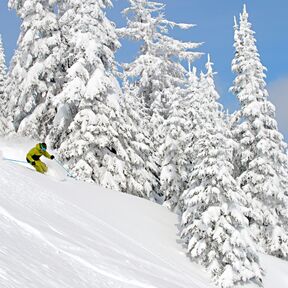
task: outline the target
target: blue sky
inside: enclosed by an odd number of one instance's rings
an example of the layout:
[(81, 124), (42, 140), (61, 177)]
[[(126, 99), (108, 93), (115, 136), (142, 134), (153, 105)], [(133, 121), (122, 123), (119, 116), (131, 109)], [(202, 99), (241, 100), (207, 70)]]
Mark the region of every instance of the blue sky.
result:
[[(192, 23), (198, 25), (190, 30), (183, 31), (176, 29), (172, 31), (172, 35), (181, 40), (200, 42), (205, 42), (199, 51), (210, 54), (214, 63), (214, 69), (218, 73), (216, 77), (217, 88), (221, 96), (221, 101), (228, 110), (232, 111), (237, 108), (238, 103), (234, 96), (227, 92), (232, 83), (234, 76), (231, 71), (231, 61), (234, 53), (233, 44), (233, 17), (238, 15), (242, 10), (244, 2), (246, 3), (253, 29), (256, 33), (257, 44), (261, 57), (262, 63), (268, 68), (267, 77), (268, 89), (270, 93), (270, 100), (275, 104), (277, 109), (276, 114), (281, 132), (285, 134), (287, 141), (288, 139), (288, 58), (287, 54), (288, 48), (288, 19), (287, 15), (288, 7), (288, 0), (249, 0), (245, 1), (239, 0), (200, 0), (157, 0), (166, 4), (166, 15), (168, 19), (178, 22)], [(8, 11), (7, 6), (7, 0), (2, 0), (0, 4), (0, 32), (2, 35), (8, 64), (12, 56), (16, 45), (19, 32), (19, 28), (20, 22), (13, 11)], [(119, 12), (128, 5), (126, 0), (113, 0), (114, 8), (109, 10), (107, 14), (118, 26), (122, 26), (126, 23)], [(125, 41), (122, 47), (117, 54), (117, 61), (122, 62), (131, 61), (137, 52), (137, 48), (133, 43)], [(199, 70), (204, 69), (205, 57), (195, 63)]]

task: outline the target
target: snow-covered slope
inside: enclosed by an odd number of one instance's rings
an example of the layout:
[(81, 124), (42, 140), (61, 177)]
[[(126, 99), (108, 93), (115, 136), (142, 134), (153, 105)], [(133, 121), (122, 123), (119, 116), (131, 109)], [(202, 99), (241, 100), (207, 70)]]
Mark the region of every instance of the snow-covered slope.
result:
[[(179, 242), (177, 234), (177, 217), (164, 208), (142, 199), (104, 189), (95, 185), (82, 183), (71, 180), (59, 181), (59, 177), (45, 176), (14, 163), (0, 160), (0, 288), (7, 288), (95, 288), (138, 288), (204, 288), (213, 287), (204, 269), (198, 265), (190, 262)], [(288, 263), (271, 257), (263, 256), (262, 262), (267, 270), (264, 287), (288, 288)], [(15, 143), (0, 141), (0, 149), (4, 156), (20, 160), (33, 143), (20, 140)], [(59, 175), (60, 171), (56, 164), (47, 160), (50, 170), (50, 175)]]

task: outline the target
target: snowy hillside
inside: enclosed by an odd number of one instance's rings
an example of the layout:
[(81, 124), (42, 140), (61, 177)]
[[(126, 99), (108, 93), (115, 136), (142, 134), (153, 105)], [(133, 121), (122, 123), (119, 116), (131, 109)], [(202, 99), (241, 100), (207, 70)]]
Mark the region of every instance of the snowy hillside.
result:
[[(49, 176), (43, 176), (17, 164), (2, 160), (0, 164), (0, 288), (7, 288), (89, 288), (138, 288), (204, 288), (213, 287), (204, 269), (198, 265), (191, 263), (182, 249), (177, 236), (177, 217), (166, 209), (145, 200), (128, 195), (107, 190), (94, 185), (77, 182), (70, 179), (62, 180), (64, 174), (54, 162), (46, 160), (50, 168)], [(271, 257), (263, 256), (261, 260), (266, 270), (264, 287), (288, 288), (288, 263)], [(19, 139), (11, 144), (0, 139), (0, 149), (4, 157), (22, 160), (25, 153), (33, 144)]]

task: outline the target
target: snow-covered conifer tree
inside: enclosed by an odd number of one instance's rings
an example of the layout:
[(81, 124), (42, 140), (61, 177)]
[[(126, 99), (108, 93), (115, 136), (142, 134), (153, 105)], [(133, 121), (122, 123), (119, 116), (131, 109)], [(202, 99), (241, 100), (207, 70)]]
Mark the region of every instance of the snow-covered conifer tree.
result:
[(256, 45), (256, 41), (248, 19), (248, 15), (245, 5), (243, 12), (240, 16), (240, 26), (235, 25), (235, 57), (232, 63), (232, 70), (237, 74), (231, 91), (236, 95), (240, 103), (240, 109), (236, 114), (235, 121), (233, 127), (233, 133), (240, 146), (236, 158), (237, 174), (240, 187), (244, 190), (247, 199), (250, 204), (250, 208), (247, 214), (249, 216), (251, 231), (258, 243), (260, 243), (267, 253), (277, 256), (286, 258), (288, 255), (288, 228), (287, 224), (288, 202), (287, 196), (288, 186), (288, 179), (287, 158), (285, 151), (286, 146), (283, 140), (283, 136), (279, 133), (275, 116), (275, 108), (272, 103), (268, 101), (268, 93), (266, 89), (265, 77), (265, 72), (266, 68), (261, 64), (260, 57)]
[(61, 56), (59, 52), (61, 48), (61, 40), (57, 17), (55, 13), (55, 4), (56, 0), (49, 1), (43, 0), (9, 0), (9, 7), (15, 9), (22, 21), (20, 36), (18, 42), (18, 48), (13, 58), (9, 74), (7, 88), (7, 92), (10, 98), (9, 109), (9, 114), (12, 115), (15, 128), (17, 132), (32, 137), (44, 140), (49, 130), (55, 112), (51, 104), (51, 99), (57, 92), (59, 76), (57, 72), (60, 68)]
[(144, 106), (142, 110), (147, 112), (148, 134), (153, 144), (151, 151), (153, 151), (154, 162), (159, 168), (156, 173), (160, 179), (160, 168), (162, 160), (158, 154), (159, 147), (163, 144), (164, 138), (163, 121), (168, 118), (169, 109), (178, 88), (185, 83), (185, 70), (179, 61), (186, 59), (191, 62), (201, 54), (190, 50), (197, 48), (199, 44), (190, 42), (186, 43), (176, 40), (168, 35), (169, 28), (177, 27), (183, 29), (187, 29), (193, 26), (188, 24), (179, 24), (169, 21), (164, 18), (163, 11), (165, 6), (163, 4), (146, 0), (129, 0), (130, 6), (123, 11), (127, 18), (127, 26), (118, 30), (120, 37), (126, 37), (134, 41), (143, 41), (139, 55), (132, 63), (123, 65), (125, 76), (133, 86), (133, 97), (139, 97)]
[(164, 196), (164, 205), (172, 210), (181, 214), (183, 206), (182, 200), (180, 202), (182, 192), (186, 189), (188, 175), (191, 173), (193, 164), (193, 144), (195, 140), (195, 132), (198, 124), (197, 121), (198, 105), (201, 105), (202, 98), (199, 95), (199, 80), (197, 76), (197, 71), (194, 66), (191, 72), (191, 64), (189, 64), (189, 72), (187, 76), (187, 82), (176, 95), (176, 99), (172, 102), (170, 114), (164, 124), (165, 133), (167, 136), (160, 150), (163, 158), (160, 177), (161, 185), (161, 189)]
[(160, 147), (160, 155), (162, 159), (161, 166), (160, 182), (161, 186), (160, 187), (161, 191), (164, 196), (164, 205), (171, 210), (178, 209), (179, 199), (181, 194), (185, 188), (185, 183), (187, 179), (186, 160), (185, 156), (186, 142), (186, 135), (188, 126), (192, 127), (186, 118), (184, 105), (186, 104), (180, 87), (178, 90), (174, 90), (175, 94), (173, 96), (168, 117), (164, 122), (163, 128), (166, 136), (164, 142)]
[(5, 89), (5, 85), (7, 74), (7, 68), (5, 62), (5, 54), (3, 46), (2, 37), (0, 34), (0, 96), (1, 106), (1, 110), (2, 112), (5, 108), (1, 105), (3, 105), (5, 100), (4, 95)]
[(192, 147), (195, 139), (196, 139), (195, 133), (197, 129), (196, 129), (199, 125), (198, 121), (201, 120), (198, 116), (199, 107), (201, 107), (202, 103), (205, 99), (201, 96), (199, 84), (200, 84), (198, 74), (197, 76), (197, 71), (196, 67), (190, 68), (189, 66), (189, 72), (187, 78), (187, 83), (184, 87), (182, 94), (183, 93), (184, 100), (183, 107), (185, 110), (185, 118), (187, 122), (186, 129), (185, 145), (186, 147), (184, 152), (186, 160), (186, 167), (188, 175), (192, 171), (192, 167), (193, 149)]
[(123, 138), (127, 141), (129, 149), (127, 152), (130, 154), (127, 166), (130, 169), (127, 172), (127, 192), (131, 194), (157, 201), (157, 196), (154, 192), (156, 187), (158, 187), (158, 180), (155, 175), (157, 168), (153, 162), (151, 150), (152, 144), (146, 128), (148, 124), (147, 113), (145, 110), (143, 103), (139, 97), (133, 97), (133, 85), (129, 85), (126, 79), (124, 79), (123, 92), (125, 96), (122, 99), (124, 116), (125, 122), (128, 127), (129, 132), (125, 134)]
[[(80, 102), (86, 92), (88, 82), (96, 68), (104, 71), (113, 69), (114, 53), (119, 44), (116, 37), (113, 24), (106, 18), (102, 10), (106, 5), (110, 5), (111, 1), (103, 1), (99, 2), (92, 0), (83, 2), (83, 1), (66, 0), (62, 2), (62, 14), (59, 20), (59, 24), (62, 34), (62, 40), (65, 44), (66, 50), (62, 56), (66, 72), (63, 90), (53, 99), (53, 103), (57, 111), (52, 131), (50, 132), (49, 139), (50, 144), (55, 148), (59, 148), (61, 144), (66, 137), (66, 130), (73, 120), (79, 109)], [(97, 83), (94, 84), (97, 90)]]
[(60, 19), (60, 27), (68, 49), (65, 55), (65, 61), (68, 65), (66, 80), (63, 91), (56, 96), (53, 102), (56, 108), (57, 112), (49, 138), (49, 143), (59, 150), (62, 159), (79, 179), (95, 182), (109, 188), (120, 191), (126, 191), (125, 163), (129, 157), (124, 141), (121, 137), (121, 133), (125, 133), (127, 127), (123, 126), (122, 112), (119, 102), (121, 95), (121, 90), (117, 81), (113, 75), (114, 69), (114, 52), (119, 46), (114, 26), (105, 15), (103, 9), (111, 5), (111, 1), (104, 1), (90, 0), (86, 1), (74, 0), (65, 0), (63, 14)]
[[(126, 37), (135, 41), (145, 41), (141, 47), (141, 53), (132, 63), (124, 65), (125, 75), (128, 79), (133, 80), (138, 89), (138, 96), (143, 100), (145, 105), (149, 110), (150, 115), (154, 114), (154, 109), (163, 116), (167, 116), (170, 101), (169, 97), (171, 94), (167, 95), (162, 91), (174, 87), (179, 87), (179, 82), (183, 83), (185, 73), (185, 69), (180, 65), (179, 60), (188, 59), (191, 63), (202, 54), (190, 50), (197, 48), (201, 44), (189, 42), (182, 42), (167, 35), (170, 27), (177, 27), (181, 29), (188, 29), (194, 26), (190, 24), (178, 24), (174, 22), (166, 20), (163, 13), (165, 6), (164, 4), (145, 0), (129, 0), (131, 6), (127, 8), (122, 12), (127, 16), (127, 27), (116, 29), (121, 37)], [(158, 106), (157, 102), (162, 106)]]
[(181, 199), (184, 203), (184, 211), (182, 217), (182, 231), (181, 235), (188, 247), (189, 254), (193, 259), (208, 268), (219, 287), (234, 287), (239, 284), (254, 282), (260, 284), (262, 274), (258, 259), (248, 232), (248, 221), (243, 212), (246, 204), (245, 193), (238, 187), (233, 175), (232, 152), (228, 130), (220, 111), (220, 105), (216, 102), (219, 96), (215, 89), (213, 77), (212, 64), (208, 60), (207, 67), (207, 75), (201, 74), (198, 97), (202, 97), (201, 101), (195, 101), (194, 112), (198, 112), (194, 116), (196, 137), (193, 147), (193, 169), (189, 180), (188, 189), (184, 191)]
[(0, 135), (3, 135), (8, 133), (11, 132), (12, 125), (11, 124), (8, 117), (7, 112), (7, 102), (8, 100), (6, 96), (7, 94), (5, 93), (6, 87), (7, 72), (7, 68), (5, 62), (5, 54), (2, 41), (2, 37), (0, 35)]

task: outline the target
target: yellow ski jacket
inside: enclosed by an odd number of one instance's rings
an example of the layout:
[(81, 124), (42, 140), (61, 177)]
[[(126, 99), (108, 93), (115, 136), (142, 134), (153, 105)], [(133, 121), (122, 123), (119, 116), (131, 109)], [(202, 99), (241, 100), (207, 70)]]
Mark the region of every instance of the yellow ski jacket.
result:
[(35, 161), (39, 161), (40, 157), (44, 155), (46, 158), (51, 159), (51, 155), (46, 151), (44, 151), (40, 148), (40, 144), (37, 144), (35, 147), (30, 150), (26, 156), (27, 161), (30, 163)]

